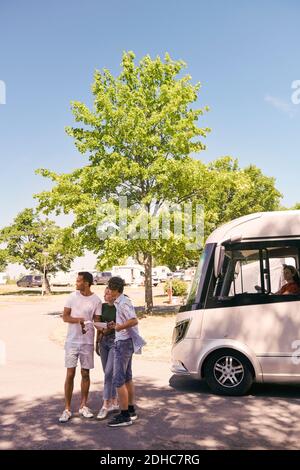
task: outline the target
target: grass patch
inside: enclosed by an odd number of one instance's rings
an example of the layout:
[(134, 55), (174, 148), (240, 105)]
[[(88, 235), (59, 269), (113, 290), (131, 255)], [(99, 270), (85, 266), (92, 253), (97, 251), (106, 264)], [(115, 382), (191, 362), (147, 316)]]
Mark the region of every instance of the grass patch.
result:
[[(42, 290), (39, 288), (34, 289), (26, 288), (20, 288), (18, 289), (15, 285), (14, 288), (15, 289), (3, 288), (3, 286), (0, 290), (0, 296), (36, 296), (42, 296)], [(68, 294), (72, 292), (72, 290), (54, 290), (56, 291), (52, 291), (50, 295), (43, 294), (48, 297), (48, 298), (54, 295), (63, 295)]]
[[(148, 344), (143, 349), (143, 353), (141, 358), (151, 361), (166, 362), (170, 362), (171, 346), (172, 336), (176, 315), (172, 314), (163, 315), (147, 316), (140, 319), (139, 326), (140, 333)], [(65, 341), (67, 330), (67, 325), (58, 316), (57, 321), (57, 327), (52, 332), (50, 336), (51, 340), (63, 347)]]

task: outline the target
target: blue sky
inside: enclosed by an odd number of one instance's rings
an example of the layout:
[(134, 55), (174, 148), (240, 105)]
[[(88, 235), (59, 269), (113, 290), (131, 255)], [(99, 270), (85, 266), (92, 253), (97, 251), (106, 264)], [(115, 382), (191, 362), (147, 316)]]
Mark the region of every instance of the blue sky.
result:
[(188, 65), (187, 72), (191, 74), (194, 81), (203, 83), (198, 105), (209, 105), (211, 110), (202, 121), (203, 125), (211, 127), (212, 131), (206, 140), (207, 150), (199, 155), (205, 162), (223, 155), (231, 155), (238, 158), (241, 166), (256, 164), (268, 175), (276, 177), (277, 186), (284, 195), (284, 203), (289, 206), (300, 200), (299, 187), (300, 168), (299, 141), (300, 106), (291, 102), (291, 83), (300, 78), (300, 63), (299, 56), (300, 30), (299, 26), (300, 2), (296, 0), (208, 1), (196, 0), (175, 1), (101, 0), (54, 0), (50, 2), (11, 0), (0, 0), (0, 79), (6, 83), (6, 105), (0, 105), (0, 152), (1, 160), (0, 183), (1, 210), (0, 227), (10, 222), (19, 211), (34, 204), (32, 194), (49, 187), (49, 182), (34, 174), (35, 168), (44, 167), (59, 171), (68, 171), (84, 163), (84, 157), (77, 152), (70, 137), (65, 134), (64, 127), (73, 123), (69, 103), (73, 99), (91, 103), (90, 87), (95, 69), (108, 68), (115, 74), (119, 73), (122, 51), (133, 50), (139, 59), (146, 54), (163, 56), (167, 50), (174, 59), (183, 59)]

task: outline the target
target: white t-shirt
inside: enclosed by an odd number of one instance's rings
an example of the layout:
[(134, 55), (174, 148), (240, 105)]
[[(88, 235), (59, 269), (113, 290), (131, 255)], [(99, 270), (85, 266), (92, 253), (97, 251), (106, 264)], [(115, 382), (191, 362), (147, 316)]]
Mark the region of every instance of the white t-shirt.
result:
[[(65, 307), (71, 308), (71, 316), (75, 318), (83, 318), (92, 322), (94, 315), (101, 315), (101, 308), (102, 304), (100, 298), (95, 294), (88, 296), (84, 296), (77, 290), (68, 297), (65, 303)], [(82, 328), (80, 324), (75, 324), (69, 323), (66, 343), (81, 344), (94, 344), (94, 328), (93, 324), (86, 324), (85, 327), (86, 333), (82, 334)]]

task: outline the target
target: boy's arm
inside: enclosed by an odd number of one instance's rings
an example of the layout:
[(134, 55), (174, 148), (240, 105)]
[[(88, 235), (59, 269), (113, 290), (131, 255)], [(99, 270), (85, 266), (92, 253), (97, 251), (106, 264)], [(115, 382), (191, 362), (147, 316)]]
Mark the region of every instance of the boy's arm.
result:
[(137, 318), (133, 318), (128, 320), (122, 324), (116, 324), (115, 322), (111, 322), (107, 325), (111, 328), (113, 328), (118, 332), (122, 330), (130, 328), (135, 326), (139, 323), (138, 322)]
[(129, 303), (124, 303), (124, 304), (120, 306), (119, 315), (116, 317), (121, 319), (122, 323), (109, 322), (108, 327), (113, 328), (118, 332), (135, 326), (138, 324), (138, 320), (133, 306), (128, 304)]

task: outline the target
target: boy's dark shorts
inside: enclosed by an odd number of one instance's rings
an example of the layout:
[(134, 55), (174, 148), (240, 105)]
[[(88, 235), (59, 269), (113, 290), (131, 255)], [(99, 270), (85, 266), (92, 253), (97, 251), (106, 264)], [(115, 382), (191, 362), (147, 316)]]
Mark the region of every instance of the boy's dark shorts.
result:
[(129, 339), (116, 341), (115, 345), (114, 368), (114, 376), (113, 383), (114, 381), (114, 386), (118, 388), (122, 386), (126, 383), (132, 380), (132, 356), (134, 351), (132, 339), (130, 337)]

